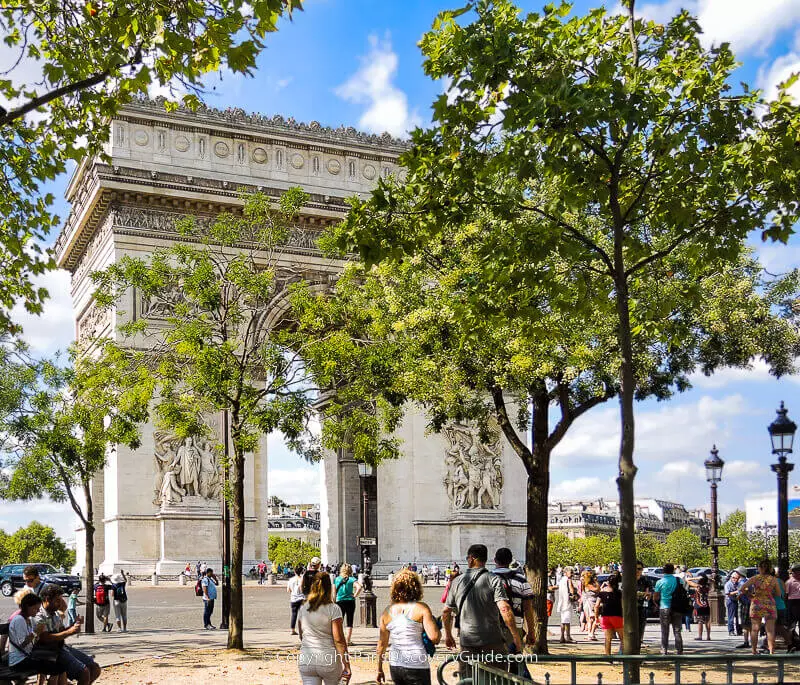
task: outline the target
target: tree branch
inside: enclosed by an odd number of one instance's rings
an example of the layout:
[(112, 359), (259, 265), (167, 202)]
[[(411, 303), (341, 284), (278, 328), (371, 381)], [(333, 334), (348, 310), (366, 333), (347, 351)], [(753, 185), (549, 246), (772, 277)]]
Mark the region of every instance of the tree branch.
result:
[(76, 82), (59, 87), (45, 94), (32, 99), (22, 106), (6, 113), (0, 117), (0, 125), (7, 125), (46, 104), (63, 96), (90, 88), (102, 82), (110, 76), (109, 71), (102, 71), (84, 79)]
[(490, 390), (495, 407), (497, 419), (501, 429), (514, 450), (524, 461), (532, 463), (532, 456), (530, 451), (526, 444), (520, 439), (508, 415), (502, 388), (494, 384)]

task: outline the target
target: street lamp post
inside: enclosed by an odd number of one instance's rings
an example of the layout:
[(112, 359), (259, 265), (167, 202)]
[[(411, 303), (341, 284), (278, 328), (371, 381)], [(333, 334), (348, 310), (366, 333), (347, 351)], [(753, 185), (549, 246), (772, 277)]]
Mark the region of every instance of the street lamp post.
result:
[(713, 585), (709, 597), (711, 615), (718, 626), (726, 624), (723, 598), (719, 590), (719, 550), (717, 542), (718, 534), (718, 514), (717, 491), (718, 484), (721, 480), (724, 462), (720, 457), (715, 444), (710, 453), (710, 458), (705, 461), (706, 477), (711, 489), (711, 523), (712, 569)]
[(793, 438), (797, 427), (795, 423), (788, 418), (783, 400), (777, 412), (777, 417), (768, 427), (772, 445), (772, 453), (778, 456), (778, 463), (772, 465), (771, 469), (777, 474), (778, 500), (778, 568), (779, 577), (786, 582), (789, 576), (788, 510), (788, 474), (793, 470), (794, 465), (787, 462), (787, 455), (792, 453)]
[(363, 590), (361, 594), (361, 624), (367, 626), (377, 628), (376, 604), (377, 598), (372, 589), (372, 582), (371, 578), (372, 562), (367, 538), (369, 538), (369, 494), (366, 480), (374, 475), (374, 466), (365, 462), (358, 462), (362, 493), (362, 523), (361, 532), (362, 538), (360, 542), (363, 576)]

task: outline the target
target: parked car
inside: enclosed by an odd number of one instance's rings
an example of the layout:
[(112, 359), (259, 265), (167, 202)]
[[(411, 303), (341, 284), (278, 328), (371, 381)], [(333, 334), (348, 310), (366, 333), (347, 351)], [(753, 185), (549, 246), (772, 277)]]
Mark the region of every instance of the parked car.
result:
[(697, 577), (701, 575), (705, 574), (710, 576), (712, 572), (712, 567), (695, 567), (687, 569), (687, 572), (690, 573), (692, 577)]
[(662, 567), (645, 567), (643, 571), (644, 574), (650, 576), (655, 576), (660, 577), (664, 575)]
[(26, 567), (32, 565), (38, 568), (40, 576), (45, 583), (59, 585), (67, 592), (71, 592), (73, 588), (80, 592), (81, 586), (81, 580), (78, 576), (62, 573), (49, 564), (10, 564), (0, 568), (0, 593), (7, 598), (24, 586), (23, 572)]

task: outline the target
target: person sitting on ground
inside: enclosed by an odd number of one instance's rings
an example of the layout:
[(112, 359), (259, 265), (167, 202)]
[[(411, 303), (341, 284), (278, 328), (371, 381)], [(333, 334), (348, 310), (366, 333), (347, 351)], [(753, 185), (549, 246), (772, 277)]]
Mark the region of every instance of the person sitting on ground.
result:
[(605, 641), (604, 652), (607, 656), (611, 654), (612, 639), (616, 635), (620, 641), (620, 653), (623, 649), (623, 628), (622, 605), (622, 594), (619, 588), (622, 576), (617, 572), (613, 572), (604, 584), (599, 593), (594, 608), (595, 621), (599, 623), (604, 632)]
[(423, 631), (434, 646), (439, 643), (441, 636), (438, 624), (427, 604), (421, 601), (423, 594), (423, 589), (417, 574), (408, 570), (403, 570), (395, 577), (390, 590), (390, 605), (382, 614), (379, 625), (380, 632), (377, 650), (378, 671), (376, 679), (378, 683), (386, 683), (383, 667), (384, 658), (391, 636), (391, 648), (389, 652), (389, 663), (391, 678), (395, 685), (430, 685), (431, 679), (429, 657), (422, 639)]
[(351, 676), (348, 650), (344, 635), (341, 609), (333, 601), (332, 595), (333, 591), (330, 575), (325, 572), (316, 572), (306, 600), (299, 612), (297, 624), (301, 642), (301, 649), (299, 659), (299, 669), (303, 685), (339, 685), (340, 681), (348, 681)]
[(57, 585), (48, 585), (41, 593), (42, 606), (33, 619), (35, 624), (43, 626), (40, 630), (39, 637), (40, 644), (44, 646), (48, 645), (57, 650), (56, 666), (66, 673), (68, 679), (82, 685), (88, 685), (98, 679), (101, 674), (101, 669), (92, 657), (64, 643), (66, 639), (80, 632), (83, 621), (83, 616), (77, 617), (75, 624), (68, 628), (64, 627), (61, 614), (66, 608), (66, 603), (63, 596), (63, 590)]
[(43, 602), (34, 592), (30, 591), (20, 598), (19, 610), (9, 622), (9, 650), (8, 663), (11, 670), (17, 673), (35, 673), (49, 676), (48, 685), (60, 685), (67, 680), (61, 678), (65, 670), (54, 661), (44, 658), (40, 658), (33, 654), (33, 649), (45, 627), (35, 625), (32, 618), (37, 615)]

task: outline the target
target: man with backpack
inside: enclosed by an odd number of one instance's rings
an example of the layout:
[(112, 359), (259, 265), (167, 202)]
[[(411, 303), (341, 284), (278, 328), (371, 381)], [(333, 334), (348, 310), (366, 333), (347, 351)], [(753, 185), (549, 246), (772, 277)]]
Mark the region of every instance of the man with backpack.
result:
[(655, 586), (654, 597), (659, 603), (659, 610), (661, 633), (661, 654), (664, 655), (668, 653), (670, 625), (672, 627), (677, 655), (683, 653), (683, 644), (681, 632), (684, 615), (691, 610), (689, 600), (684, 581), (674, 575), (674, 564), (668, 563), (663, 566), (664, 576), (658, 580)]
[(127, 583), (127, 578), (123, 569), (121, 572), (112, 576), (111, 579), (112, 584), (115, 619), (118, 631), (123, 632), (127, 632), (127, 602), (128, 598), (126, 589)]
[(102, 622), (102, 632), (110, 632), (113, 627), (109, 620), (111, 601), (111, 595), (113, 591), (109, 578), (104, 574), (100, 574), (98, 578), (98, 582), (94, 584), (93, 590), (94, 592), (94, 601), (97, 619)]
[(213, 614), (215, 601), (217, 597), (217, 579), (212, 568), (207, 568), (205, 574), (200, 582), (204, 604), (204, 610), (203, 617), (204, 629), (217, 629), (211, 623), (211, 618)]
[(496, 552), (494, 560), (496, 566), (493, 573), (500, 578), (510, 602), (520, 636), (525, 636), (525, 642), (529, 645), (534, 644), (534, 626), (535, 622), (533, 610), (533, 593), (525, 575), (519, 568), (512, 569), (513, 556), (511, 550), (507, 548), (499, 548)]
[[(442, 615), (446, 646), (453, 650), (456, 645), (452, 630), (455, 616), (462, 658), (475, 656), (499, 668), (510, 670), (511, 661), (507, 660), (509, 635), (517, 653), (522, 653), (523, 647), (516, 623), (512, 607), (500, 576), (488, 572), (485, 566), (488, 556), (486, 545), (474, 544), (469, 547), (466, 557), (468, 568), (466, 572), (457, 576), (452, 580)], [(470, 668), (467, 660), (462, 660), (460, 666), (461, 677), (466, 678)]]

